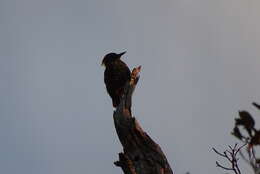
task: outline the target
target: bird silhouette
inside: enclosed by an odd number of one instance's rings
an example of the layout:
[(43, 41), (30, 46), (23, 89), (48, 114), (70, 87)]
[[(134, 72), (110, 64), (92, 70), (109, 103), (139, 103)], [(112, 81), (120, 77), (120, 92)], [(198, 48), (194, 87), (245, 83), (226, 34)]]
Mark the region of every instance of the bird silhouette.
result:
[(108, 93), (112, 99), (113, 107), (117, 107), (120, 103), (124, 90), (124, 87), (126, 83), (130, 81), (131, 77), (131, 73), (127, 65), (120, 59), (122, 55), (123, 55), (127, 52), (123, 52), (118, 54), (114, 53), (110, 53), (106, 55), (105, 56), (102, 61), (102, 65), (106, 66), (105, 67), (104, 76), (104, 80), (106, 87)]

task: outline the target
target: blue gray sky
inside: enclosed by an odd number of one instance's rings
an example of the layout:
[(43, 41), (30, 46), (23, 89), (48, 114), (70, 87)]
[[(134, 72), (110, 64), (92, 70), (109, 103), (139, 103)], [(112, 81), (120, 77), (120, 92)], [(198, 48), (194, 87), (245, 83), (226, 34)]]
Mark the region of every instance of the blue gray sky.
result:
[[(230, 134), (238, 110), (245, 109), (259, 115), (255, 109), (250, 105), (252, 101), (260, 102), (260, 84), (259, 80), (260, 68), (260, 0), (145, 0), (141, 1), (133, 0), (73, 0), (0, 0), (0, 125), (0, 174), (59, 174), (122, 173), (121, 169), (113, 165), (122, 149), (113, 126), (111, 100), (106, 93), (103, 81), (103, 69), (100, 65), (103, 56), (109, 52), (128, 51), (123, 60), (131, 67), (142, 65), (141, 77), (133, 99), (133, 112), (145, 130), (162, 148), (176, 174), (183, 174), (189, 170), (192, 174), (218, 174), (224, 172), (215, 166), (216, 155), (212, 152), (211, 146), (224, 150), (226, 146), (238, 142)], [(259, 126), (260, 119), (256, 118)]]

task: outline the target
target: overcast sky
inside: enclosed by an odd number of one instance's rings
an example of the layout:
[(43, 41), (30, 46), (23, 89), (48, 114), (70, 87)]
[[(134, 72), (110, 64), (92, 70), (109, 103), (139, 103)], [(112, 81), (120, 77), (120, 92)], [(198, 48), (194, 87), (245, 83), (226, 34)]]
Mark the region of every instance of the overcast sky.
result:
[[(122, 59), (131, 67), (142, 65), (141, 78), (134, 94), (132, 110), (144, 129), (162, 148), (176, 174), (183, 174), (189, 170), (192, 174), (220, 174), (222, 170), (215, 167), (215, 161), (219, 158), (210, 150), (213, 146), (222, 150), (238, 141), (230, 135), (238, 109), (246, 109), (255, 114), (260, 114), (251, 105), (252, 101), (260, 102), (260, 83), (259, 79), (260, 69), (260, 0), (254, 0), (113, 0), (0, 0), (0, 150), (0, 174), (118, 174), (122, 173), (121, 169), (114, 166), (113, 162), (118, 159), (118, 152), (123, 151), (115, 132), (112, 117), (113, 110), (111, 100), (106, 92), (103, 80), (104, 68), (100, 66), (103, 56), (110, 52), (128, 51)], [(260, 128), (260, 120), (258, 116), (258, 125)]]

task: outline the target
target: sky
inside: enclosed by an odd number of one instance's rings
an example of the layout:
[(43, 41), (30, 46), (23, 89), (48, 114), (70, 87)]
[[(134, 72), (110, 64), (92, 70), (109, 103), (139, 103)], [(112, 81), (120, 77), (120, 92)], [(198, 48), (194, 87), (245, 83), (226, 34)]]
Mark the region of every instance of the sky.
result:
[[(113, 111), (111, 99), (106, 92), (103, 80), (104, 68), (100, 66), (103, 56), (110, 52), (128, 51), (122, 58), (131, 68), (142, 64), (141, 76), (133, 97), (133, 113), (144, 129), (162, 148), (175, 174), (183, 174), (189, 171), (192, 174), (217, 174), (225, 172), (215, 166), (215, 160), (221, 160), (210, 148), (215, 147), (221, 151), (238, 141), (230, 135), (238, 110), (246, 109), (256, 116), (260, 113), (250, 105), (254, 101), (260, 103), (260, 83), (259, 79), (260, 67), (260, 1), (255, 0), (132, 0), (73, 0), (0, 0), (0, 140), (0, 174), (82, 174), (99, 173), (118, 174), (122, 173), (121, 169), (113, 165), (122, 149), (114, 128), (112, 116)], [(245, 173), (251, 172), (245, 165), (241, 164)], [(257, 124), (260, 128), (260, 119), (256, 117)]]

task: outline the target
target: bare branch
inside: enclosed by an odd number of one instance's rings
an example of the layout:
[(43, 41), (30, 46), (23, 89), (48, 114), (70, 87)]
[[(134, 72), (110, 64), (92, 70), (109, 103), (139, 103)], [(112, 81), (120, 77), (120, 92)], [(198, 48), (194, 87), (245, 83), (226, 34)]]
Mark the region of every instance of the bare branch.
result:
[(117, 166), (121, 167), (125, 174), (173, 174), (170, 166), (164, 154), (158, 144), (157, 144), (151, 139), (147, 133), (143, 131), (140, 125), (137, 121), (132, 115), (131, 111), (132, 99), (132, 95), (134, 91), (135, 87), (138, 82), (139, 78), (139, 73), (142, 67), (136, 67), (132, 72), (131, 76), (131, 80), (125, 87), (124, 94), (119, 105), (113, 115), (116, 131), (120, 141), (123, 147), (124, 152), (119, 154), (119, 161), (113, 163)]
[(225, 159), (226, 157), (226, 155), (222, 154), (214, 148), (212, 148), (214, 152), (220, 156), (224, 157)]
[(241, 173), (240, 169), (238, 165), (238, 161), (239, 159), (237, 157), (238, 152), (242, 151), (240, 150), (246, 145), (243, 145), (239, 147), (238, 148), (238, 144), (236, 144), (232, 147), (233, 146), (228, 146), (229, 150), (227, 150), (222, 153), (221, 153), (214, 148), (212, 148), (216, 154), (228, 160), (228, 161), (230, 165), (230, 167), (229, 167), (222, 165), (217, 161), (216, 160), (217, 167), (219, 167), (225, 170), (231, 170), (236, 174), (241, 174)]

